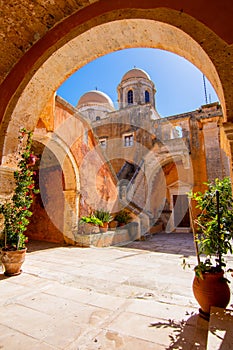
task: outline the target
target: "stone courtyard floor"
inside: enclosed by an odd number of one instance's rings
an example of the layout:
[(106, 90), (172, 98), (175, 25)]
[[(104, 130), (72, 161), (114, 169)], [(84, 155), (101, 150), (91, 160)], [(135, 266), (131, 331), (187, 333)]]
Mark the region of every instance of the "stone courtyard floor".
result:
[(192, 294), (192, 285), (193, 273), (192, 268), (183, 270), (181, 264), (184, 255), (193, 268), (195, 261), (192, 234), (175, 233), (177, 234), (157, 234), (145, 241), (134, 242), (125, 247), (93, 248), (62, 247), (44, 242), (30, 242), (22, 275), (8, 278), (0, 273), (0, 349), (13, 350), (53, 350), (57, 349), (74, 350), (118, 349), (133, 350), (156, 350), (165, 349), (202, 350), (206, 349), (208, 322), (198, 317), (198, 306)]

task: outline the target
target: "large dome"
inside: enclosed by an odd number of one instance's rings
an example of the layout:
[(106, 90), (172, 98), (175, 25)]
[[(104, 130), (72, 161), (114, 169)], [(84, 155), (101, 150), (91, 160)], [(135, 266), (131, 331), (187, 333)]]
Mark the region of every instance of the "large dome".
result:
[(122, 78), (121, 82), (122, 82), (129, 79), (134, 78), (143, 78), (149, 80), (151, 80), (149, 75), (144, 70), (136, 68), (135, 68), (131, 70), (130, 69), (127, 73), (126, 72)]
[(109, 96), (102, 92), (96, 90), (92, 90), (82, 95), (78, 102), (77, 107), (78, 108), (89, 105), (103, 105), (107, 107), (108, 108), (114, 109), (114, 106), (112, 101)]

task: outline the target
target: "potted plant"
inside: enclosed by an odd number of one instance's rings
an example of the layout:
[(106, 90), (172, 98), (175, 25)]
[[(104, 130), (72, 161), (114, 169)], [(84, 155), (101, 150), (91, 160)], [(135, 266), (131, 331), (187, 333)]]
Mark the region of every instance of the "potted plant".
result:
[(118, 213), (116, 214), (115, 219), (117, 222), (118, 220), (119, 226), (123, 226), (127, 224), (132, 218), (129, 212), (124, 209), (123, 209)]
[(101, 220), (97, 218), (94, 214), (93, 214), (86, 216), (82, 216), (79, 222), (82, 226), (81, 225), (81, 230), (84, 234), (88, 234), (97, 233), (99, 232), (99, 226), (103, 224)]
[(117, 222), (115, 215), (112, 220), (109, 224), (109, 229), (113, 231), (115, 231), (118, 225), (118, 220)]
[(194, 221), (194, 236), (196, 248), (198, 263), (195, 269), (195, 277), (193, 283), (193, 289), (194, 295), (201, 307), (200, 314), (204, 317), (208, 319), (211, 305), (224, 308), (228, 305), (230, 298), (230, 292), (226, 278), (224, 278), (224, 269), (227, 267), (223, 256), (229, 252), (232, 253), (232, 247), (231, 242), (233, 235), (233, 210), (232, 189), (230, 179), (227, 177), (222, 180), (217, 179), (213, 182), (204, 183), (207, 187), (203, 193), (199, 192), (189, 192), (189, 197), (196, 202), (196, 207), (199, 211), (199, 213)]
[(18, 168), (14, 173), (15, 184), (15, 188), (10, 199), (6, 200), (0, 204), (0, 214), (2, 214), (4, 222), (1, 243), (2, 250), (1, 251), (1, 259), (4, 269), (4, 274), (8, 276), (13, 276), (21, 273), (21, 267), (24, 260), (27, 248), (25, 247), (28, 240), (25, 234), (32, 213), (30, 210), (34, 195), (40, 191), (35, 186), (35, 171), (33, 168), (37, 158), (31, 150), (32, 142), (32, 132), (28, 131), (25, 129), (21, 129), (18, 137), (19, 141)]
[(106, 210), (102, 209), (101, 209), (94, 211), (94, 215), (100, 220), (101, 220), (102, 224), (99, 225), (100, 231), (101, 232), (107, 232), (108, 228), (108, 224), (113, 220), (113, 218), (110, 212)]

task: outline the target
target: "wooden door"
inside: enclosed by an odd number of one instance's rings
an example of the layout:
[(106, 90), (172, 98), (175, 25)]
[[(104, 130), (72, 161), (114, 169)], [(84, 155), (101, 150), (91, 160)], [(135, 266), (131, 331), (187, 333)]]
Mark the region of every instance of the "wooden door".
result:
[(190, 227), (190, 219), (189, 212), (188, 199), (187, 195), (173, 195), (173, 199), (174, 217), (174, 223), (175, 227)]

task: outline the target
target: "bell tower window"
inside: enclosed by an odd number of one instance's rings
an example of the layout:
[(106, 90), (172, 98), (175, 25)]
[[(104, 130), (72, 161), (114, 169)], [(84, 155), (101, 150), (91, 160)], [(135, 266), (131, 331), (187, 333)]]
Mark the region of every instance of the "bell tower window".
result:
[(128, 92), (127, 98), (128, 96), (128, 104), (133, 104), (133, 92), (134, 91), (130, 90)]
[(150, 101), (150, 95), (148, 91), (146, 89), (145, 94), (145, 103), (149, 103)]
[(124, 147), (132, 147), (134, 142), (134, 139), (133, 134), (127, 134), (123, 135), (123, 141)]

